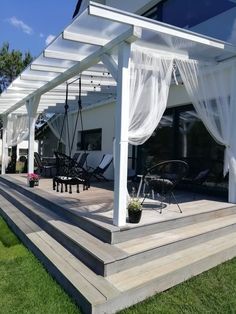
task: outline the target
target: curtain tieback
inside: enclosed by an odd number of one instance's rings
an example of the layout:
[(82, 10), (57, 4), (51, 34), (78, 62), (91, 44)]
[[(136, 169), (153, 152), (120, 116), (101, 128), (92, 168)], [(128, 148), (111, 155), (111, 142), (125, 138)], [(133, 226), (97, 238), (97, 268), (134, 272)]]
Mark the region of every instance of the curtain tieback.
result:
[(176, 85), (179, 85), (178, 82), (176, 75), (177, 68), (176, 64), (173, 64), (173, 71), (172, 69), (174, 80)]

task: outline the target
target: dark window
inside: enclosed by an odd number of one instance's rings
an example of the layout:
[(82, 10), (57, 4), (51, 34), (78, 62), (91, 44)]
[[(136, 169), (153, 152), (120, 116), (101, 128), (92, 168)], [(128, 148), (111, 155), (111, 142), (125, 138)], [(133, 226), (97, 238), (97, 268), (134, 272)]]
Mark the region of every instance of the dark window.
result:
[(20, 150), (19, 148), (19, 156), (27, 156), (28, 154), (28, 149), (21, 148)]
[(170, 159), (179, 159), (187, 161), (190, 167), (189, 174), (190, 177), (195, 177), (201, 170), (210, 169), (210, 173), (205, 184), (206, 187), (224, 188), (227, 187), (227, 180), (223, 176), (224, 151), (224, 147), (216, 142), (209, 133), (202, 122), (198, 117), (197, 114), (192, 105), (170, 108), (166, 110), (157, 128), (147, 142), (140, 146), (138, 154), (139, 158), (138, 170), (140, 173), (151, 166), (159, 162)]
[(77, 150), (101, 150), (102, 136), (102, 129), (93, 129), (91, 130), (79, 131), (78, 134)]
[(236, 3), (232, 1), (228, 0), (217, 0), (219, 1), (211, 0), (199, 0), (195, 1), (191, 0), (166, 0), (159, 3), (143, 15), (152, 19), (183, 28), (190, 28), (207, 20), (232, 8), (236, 7)]

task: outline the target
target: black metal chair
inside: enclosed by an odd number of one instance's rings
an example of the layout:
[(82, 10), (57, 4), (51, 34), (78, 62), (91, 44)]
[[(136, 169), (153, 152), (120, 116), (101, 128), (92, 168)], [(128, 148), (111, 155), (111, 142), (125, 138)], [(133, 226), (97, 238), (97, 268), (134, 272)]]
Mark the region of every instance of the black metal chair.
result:
[(39, 153), (35, 152), (34, 153), (34, 158), (37, 166), (36, 171), (38, 171), (40, 175), (45, 176), (47, 176), (47, 173), (49, 173), (49, 177), (52, 177), (53, 175), (53, 169), (56, 170), (56, 165), (48, 164), (46, 164), (42, 161), (40, 156)]
[(178, 203), (174, 194), (174, 190), (178, 184), (187, 174), (189, 168), (187, 163), (183, 161), (179, 160), (169, 160), (167, 161), (161, 162), (155, 165), (147, 170), (143, 177), (143, 181), (147, 188), (147, 193), (145, 193), (145, 199), (147, 195), (151, 194), (154, 199), (155, 193), (160, 196), (161, 206), (160, 213), (162, 213), (163, 203), (169, 196), (169, 203), (172, 196), (177, 205), (180, 213), (183, 213)]

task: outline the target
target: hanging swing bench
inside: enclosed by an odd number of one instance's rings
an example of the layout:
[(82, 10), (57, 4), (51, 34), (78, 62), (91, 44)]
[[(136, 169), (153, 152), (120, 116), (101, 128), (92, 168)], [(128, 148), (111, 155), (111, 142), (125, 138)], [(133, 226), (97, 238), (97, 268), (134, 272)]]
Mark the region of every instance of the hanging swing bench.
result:
[[(56, 157), (56, 161), (57, 175), (53, 179), (53, 190), (63, 193), (64, 191), (67, 192), (72, 193), (72, 186), (76, 185), (76, 192), (79, 193), (79, 185), (83, 185), (83, 190), (87, 190), (90, 186), (89, 179), (84, 168), (75, 160), (71, 156), (72, 151), (74, 143), (75, 137), (79, 116), (81, 120), (81, 128), (83, 129), (82, 113), (81, 90), (81, 77), (79, 77), (79, 91), (78, 108), (76, 120), (74, 129), (73, 136), (71, 143), (70, 144), (69, 125), (68, 108), (69, 110), (68, 101), (68, 96), (69, 82), (66, 86), (66, 91), (65, 110), (62, 127), (59, 140), (58, 145), (57, 151), (54, 153)], [(69, 157), (61, 152), (61, 143), (63, 131), (66, 125), (67, 123), (67, 137), (69, 148)], [(69, 84), (76, 82), (74, 81)]]

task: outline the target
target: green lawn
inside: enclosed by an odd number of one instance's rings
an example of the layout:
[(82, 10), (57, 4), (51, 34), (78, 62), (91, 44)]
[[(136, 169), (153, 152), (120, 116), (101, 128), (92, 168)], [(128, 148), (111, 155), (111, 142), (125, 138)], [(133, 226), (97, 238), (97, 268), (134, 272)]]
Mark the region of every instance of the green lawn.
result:
[(71, 314), (80, 313), (77, 306), (74, 304), (64, 291), (60, 288), (32, 254), (24, 247), (8, 228), (4, 221), (0, 218), (0, 314), (11, 314), (15, 313), (24, 314), (50, 314)]
[[(11, 314), (16, 313), (23, 314), (27, 313), (32, 314), (64, 314), (81, 313), (76, 306), (64, 292), (47, 273), (37, 260), (19, 241), (8, 228), (4, 221), (0, 217), (0, 314)], [(120, 312), (123, 314), (142, 314), (151, 313), (174, 314), (217, 313), (223, 314), (230, 313), (236, 313), (236, 259), (231, 260), (233, 261), (228, 262), (171, 289), (155, 296), (142, 303)]]

